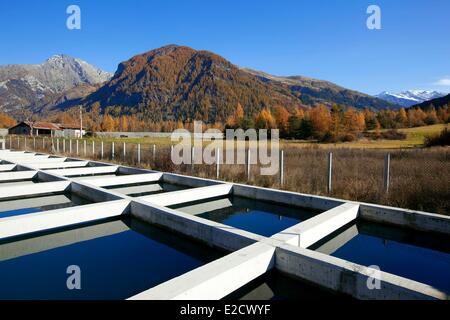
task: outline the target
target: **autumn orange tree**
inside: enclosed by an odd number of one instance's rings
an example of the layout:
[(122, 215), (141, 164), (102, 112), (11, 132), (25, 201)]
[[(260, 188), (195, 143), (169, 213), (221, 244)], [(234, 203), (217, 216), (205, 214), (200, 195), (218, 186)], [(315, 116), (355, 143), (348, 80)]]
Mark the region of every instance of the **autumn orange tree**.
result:
[(331, 116), (330, 112), (326, 106), (320, 105), (310, 110), (309, 115), (313, 130), (314, 137), (321, 139), (329, 132), (331, 123)]
[(286, 137), (288, 136), (289, 128), (289, 120), (290, 114), (285, 107), (278, 105), (274, 108), (273, 116), (274, 115), (276, 126), (280, 131), (280, 137)]
[(259, 112), (255, 118), (255, 129), (275, 129), (276, 127), (276, 123), (274, 118), (270, 110), (268, 109), (264, 109)]
[(115, 122), (113, 118), (113, 117), (108, 114), (106, 114), (105, 116), (104, 114), (101, 124), (101, 130), (107, 132), (115, 131)]
[(244, 111), (241, 104), (239, 102), (236, 107), (236, 109), (233, 115), (227, 118), (226, 125), (231, 128), (236, 128), (241, 127), (242, 122), (245, 116)]
[(9, 128), (15, 126), (17, 123), (15, 119), (3, 113), (0, 113), (0, 128)]

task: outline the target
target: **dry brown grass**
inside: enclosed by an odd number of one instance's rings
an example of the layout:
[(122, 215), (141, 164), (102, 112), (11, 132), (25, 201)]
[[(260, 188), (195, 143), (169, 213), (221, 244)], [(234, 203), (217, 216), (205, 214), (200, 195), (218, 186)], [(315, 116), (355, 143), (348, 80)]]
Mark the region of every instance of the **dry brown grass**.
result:
[[(302, 148), (285, 146), (285, 183), (282, 189), (317, 195), (325, 195), (350, 200), (374, 203), (450, 215), (450, 148), (384, 150), (370, 149), (308, 147)], [(170, 159), (170, 145), (158, 145), (156, 156), (153, 161), (153, 145), (145, 144), (141, 146), (141, 163), (137, 164), (137, 144), (127, 144), (127, 153), (124, 158), (122, 144), (116, 143), (114, 161), (111, 157), (111, 143), (105, 143), (103, 161), (113, 161), (121, 164), (210, 178), (216, 178), (216, 165), (185, 165), (175, 166)], [(265, 187), (280, 188), (279, 176), (260, 176), (259, 165), (252, 165), (251, 178), (248, 182), (244, 165), (221, 165), (220, 179), (227, 181), (246, 183)], [(391, 153), (391, 186), (388, 195), (383, 191), (383, 173), (384, 157), (387, 152)], [(101, 160), (100, 144), (96, 141), (96, 152), (92, 154), (92, 142), (88, 140), (86, 156), (81, 142), (78, 157), (97, 160)], [(327, 156), (329, 151), (333, 151), (333, 190), (329, 195), (326, 190)], [(49, 144), (43, 149), (40, 140), (35, 151), (54, 153)], [(73, 144), (72, 156), (76, 156), (75, 144)]]

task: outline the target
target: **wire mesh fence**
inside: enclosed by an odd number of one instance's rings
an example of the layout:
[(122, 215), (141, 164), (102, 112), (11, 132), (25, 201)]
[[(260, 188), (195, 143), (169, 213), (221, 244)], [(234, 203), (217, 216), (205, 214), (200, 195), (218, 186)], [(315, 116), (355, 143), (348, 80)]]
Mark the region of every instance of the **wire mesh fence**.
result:
[[(211, 164), (187, 164), (175, 165), (171, 159), (172, 148), (170, 144), (143, 144), (125, 142), (118, 139), (114, 141), (94, 139), (72, 139), (41, 137), (7, 136), (6, 141), (6, 149), (22, 150), (111, 162), (120, 164), (214, 179), (218, 177), (222, 180), (284, 189), (304, 193), (331, 196), (350, 200), (375, 203), (450, 215), (450, 148), (390, 150), (335, 148), (328, 150), (323, 148), (307, 147), (309, 148), (289, 147), (284, 148), (283, 185), (280, 185), (280, 175), (261, 175), (260, 169), (264, 166), (257, 160), (257, 153), (253, 154), (249, 173), (247, 163), (233, 164), (226, 164), (226, 150), (219, 149), (219, 171), (215, 162)], [(385, 156), (390, 153), (390, 162), (389, 193), (385, 189)], [(333, 155), (331, 182), (332, 188), (328, 193), (328, 156), (331, 151)], [(201, 158), (201, 149), (195, 155)]]

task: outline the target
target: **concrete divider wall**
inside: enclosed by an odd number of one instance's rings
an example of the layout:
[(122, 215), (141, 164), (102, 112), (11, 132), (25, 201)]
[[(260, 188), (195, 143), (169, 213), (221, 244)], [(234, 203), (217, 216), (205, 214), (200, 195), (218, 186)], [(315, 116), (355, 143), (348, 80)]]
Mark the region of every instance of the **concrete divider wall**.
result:
[(37, 178), (41, 181), (45, 182), (49, 182), (62, 181), (67, 179), (65, 179), (60, 177), (52, 174), (50, 174), (44, 171), (38, 171)]
[(271, 246), (261, 243), (256, 243), (251, 245), (189, 272), (155, 287), (134, 296), (129, 300), (196, 300), (201, 299), (216, 300), (221, 299), (231, 293), (272, 269), (274, 265), (274, 258), (275, 248)]
[(0, 172), (0, 182), (16, 181), (19, 180), (32, 179), (37, 176), (38, 172), (39, 171), (32, 170), (28, 170), (30, 171), (24, 171), (4, 172)]
[(175, 191), (168, 193), (162, 193), (153, 195), (143, 196), (139, 199), (161, 206), (169, 206), (184, 203), (212, 198), (216, 197), (225, 196), (229, 195), (232, 191), (232, 184), (226, 184), (224, 183), (205, 187), (201, 187), (183, 190)]
[(147, 202), (137, 199), (131, 203), (131, 215), (143, 221), (153, 224), (189, 237), (195, 239), (211, 246), (217, 247), (229, 251), (235, 251), (252, 244), (264, 238), (242, 230), (180, 212), (148, 203)]
[(271, 237), (272, 238), (294, 245), (304, 248), (306, 248), (319, 241), (340, 228), (354, 220), (358, 217), (359, 205), (355, 204), (347, 203), (329, 210), (291, 227)]
[(165, 182), (173, 184), (177, 184), (192, 187), (202, 187), (225, 183), (223, 181), (219, 181), (215, 180), (207, 179), (200, 178), (187, 176), (176, 174), (168, 173), (164, 173), (162, 179)]
[(14, 188), (8, 187), (0, 187), (0, 198), (1, 200), (9, 198), (17, 197), (21, 197), (35, 195), (40, 195), (48, 193), (58, 192), (62, 192), (69, 189), (71, 182), (69, 181), (55, 181), (53, 182), (47, 182), (28, 185), (22, 185), (14, 186)]
[(90, 175), (97, 174), (112, 173), (116, 173), (119, 167), (115, 165), (114, 165), (109, 166), (90, 167), (80, 168), (71, 168), (65, 169), (47, 170), (46, 172), (57, 175), (65, 176), (67, 177), (81, 175)]
[(122, 199), (122, 197), (119, 197), (101, 188), (95, 186), (84, 184), (80, 182), (72, 182), (70, 186), (70, 191), (75, 194), (80, 196), (93, 202), (101, 202), (112, 201)]
[(383, 206), (363, 203), (362, 203), (360, 205), (360, 217), (366, 220), (393, 225), (420, 231), (440, 233), (450, 235), (450, 216), (445, 216), (432, 213), (423, 212)]
[(129, 175), (109, 177), (104, 177), (100, 176), (96, 177), (88, 177), (82, 178), (78, 181), (89, 184), (101, 187), (116, 186), (131, 184), (143, 183), (148, 182), (157, 182), (161, 180), (162, 173), (141, 173), (139, 174)]
[(245, 197), (258, 200), (270, 201), (287, 205), (318, 210), (328, 210), (345, 203), (345, 201), (337, 199), (309, 195), (286, 191), (277, 190), (239, 184), (233, 184), (233, 194), (239, 196)]
[(12, 164), (0, 164), (0, 172), (11, 171), (13, 171), (17, 166), (18, 165)]
[(126, 200), (117, 200), (104, 203), (99, 203), (42, 212), (22, 215), (5, 218), (0, 218), (0, 239), (42, 231), (84, 223), (119, 216), (128, 212), (130, 202)]
[(287, 274), (319, 285), (337, 292), (347, 294), (359, 299), (396, 300), (412, 300), (419, 299), (423, 300), (436, 299), (450, 299), (446, 294), (427, 285), (391, 274), (383, 272), (380, 273), (380, 289), (369, 289), (368, 280), (374, 273), (369, 270), (369, 268), (317, 252), (285, 244), (278, 247), (276, 251), (276, 268)]

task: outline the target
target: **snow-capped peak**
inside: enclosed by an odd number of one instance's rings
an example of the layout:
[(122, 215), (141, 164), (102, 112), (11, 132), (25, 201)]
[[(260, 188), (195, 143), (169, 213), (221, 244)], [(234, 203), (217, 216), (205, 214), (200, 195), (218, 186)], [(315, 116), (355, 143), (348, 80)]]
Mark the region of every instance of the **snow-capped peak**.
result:
[(447, 95), (448, 94), (436, 91), (415, 89), (416, 90), (409, 90), (398, 93), (393, 93), (385, 91), (376, 96), (377, 97), (386, 101), (406, 107), (410, 107), (410, 106)]

